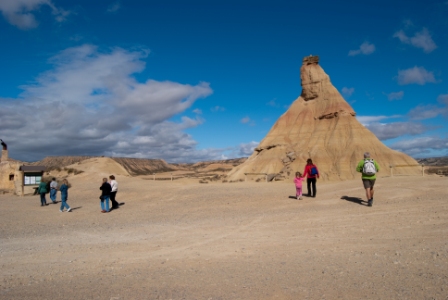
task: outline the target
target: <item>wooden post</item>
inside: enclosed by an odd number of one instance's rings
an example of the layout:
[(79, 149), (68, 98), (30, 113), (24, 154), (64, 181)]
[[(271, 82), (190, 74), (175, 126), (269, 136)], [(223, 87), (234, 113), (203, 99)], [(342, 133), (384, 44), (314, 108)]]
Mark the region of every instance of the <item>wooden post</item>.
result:
[(422, 164), (422, 176), (424, 176), (424, 164)]

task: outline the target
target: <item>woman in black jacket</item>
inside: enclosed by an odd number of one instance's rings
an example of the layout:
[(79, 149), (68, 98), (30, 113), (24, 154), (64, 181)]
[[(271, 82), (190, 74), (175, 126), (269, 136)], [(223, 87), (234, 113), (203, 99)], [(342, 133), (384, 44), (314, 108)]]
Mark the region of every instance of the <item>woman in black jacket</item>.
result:
[(100, 188), (101, 191), (102, 189), (102, 193), (100, 197), (101, 203), (101, 212), (104, 213), (109, 212), (109, 202), (111, 190), (112, 190), (111, 185), (107, 182), (107, 178), (103, 178), (103, 182)]

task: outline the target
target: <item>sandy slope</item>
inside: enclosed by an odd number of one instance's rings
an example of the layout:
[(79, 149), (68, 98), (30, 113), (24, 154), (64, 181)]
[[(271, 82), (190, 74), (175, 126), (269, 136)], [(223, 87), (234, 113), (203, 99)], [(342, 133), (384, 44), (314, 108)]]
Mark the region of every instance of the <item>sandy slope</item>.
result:
[(69, 203), (75, 210), (70, 213), (59, 213), (59, 205), (40, 207), (38, 198), (1, 195), (0, 226), (0, 299), (448, 299), (448, 221), (447, 176), (378, 178), (374, 207), (370, 208), (356, 201), (356, 197), (364, 198), (360, 180), (332, 183), (318, 183), (317, 199), (307, 198), (300, 201), (288, 197), (294, 195), (293, 184), (284, 182), (262, 183), (218, 183), (202, 184), (190, 181), (154, 181), (117, 175), (120, 187), (117, 199), (126, 203), (120, 209), (107, 214), (100, 213), (98, 196), (101, 176), (96, 180), (81, 174), (70, 178), (73, 187), (69, 190)]

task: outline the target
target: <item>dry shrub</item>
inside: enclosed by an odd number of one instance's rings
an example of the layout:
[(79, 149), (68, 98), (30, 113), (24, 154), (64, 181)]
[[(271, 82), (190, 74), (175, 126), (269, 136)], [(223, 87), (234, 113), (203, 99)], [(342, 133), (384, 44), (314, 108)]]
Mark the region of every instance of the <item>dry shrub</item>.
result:
[(198, 181), (200, 182), (198, 183), (206, 183), (207, 185), (208, 181), (204, 179), (202, 179)]
[(432, 166), (425, 170), (425, 173), (432, 175), (441, 175), (448, 176), (448, 166)]

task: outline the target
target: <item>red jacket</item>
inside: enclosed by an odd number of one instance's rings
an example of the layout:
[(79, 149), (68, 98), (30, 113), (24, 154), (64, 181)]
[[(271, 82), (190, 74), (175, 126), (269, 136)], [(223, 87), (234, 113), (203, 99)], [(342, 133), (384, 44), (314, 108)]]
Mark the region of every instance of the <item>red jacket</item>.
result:
[[(316, 165), (312, 164), (314, 165), (308, 165), (308, 163), (305, 167), (303, 174), (303, 176), (307, 176), (307, 178), (314, 178), (319, 177), (319, 171)], [(311, 175), (311, 168), (314, 167), (315, 167), (317, 171), (317, 175)]]

